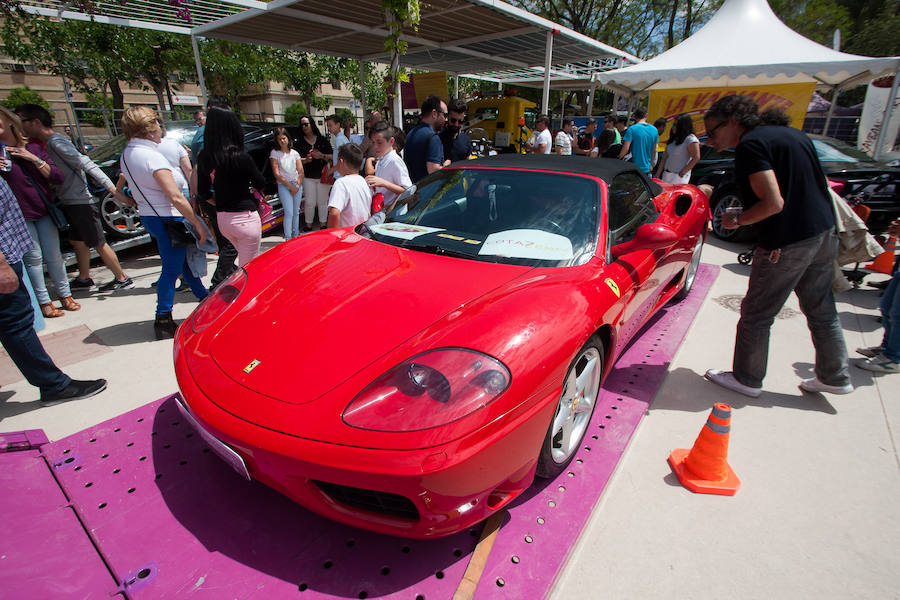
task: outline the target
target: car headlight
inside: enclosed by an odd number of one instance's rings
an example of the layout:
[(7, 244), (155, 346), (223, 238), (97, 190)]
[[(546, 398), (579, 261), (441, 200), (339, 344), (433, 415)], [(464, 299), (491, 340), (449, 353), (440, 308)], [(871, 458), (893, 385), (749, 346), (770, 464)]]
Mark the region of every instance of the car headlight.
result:
[(247, 278), (246, 272), (242, 269), (238, 269), (231, 275), (214, 288), (213, 292), (208, 295), (193, 312), (190, 319), (191, 328), (194, 333), (198, 333), (204, 330), (230, 306), (238, 297), (246, 284)]
[(509, 386), (511, 378), (509, 371), (501, 362), (481, 352), (459, 348), (445, 348), (422, 353), (396, 366), (378, 378), (353, 399), (343, 412), (342, 417), (346, 425), (367, 430), (397, 432), (419, 431), (452, 423), (484, 407), (502, 394)]

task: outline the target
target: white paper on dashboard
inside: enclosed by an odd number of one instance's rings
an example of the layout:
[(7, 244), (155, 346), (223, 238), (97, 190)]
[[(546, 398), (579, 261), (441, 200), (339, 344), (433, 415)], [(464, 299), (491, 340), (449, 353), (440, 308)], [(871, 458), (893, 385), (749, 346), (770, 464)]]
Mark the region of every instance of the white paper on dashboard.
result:
[(528, 229), (517, 229), (494, 233), (488, 236), (479, 251), (479, 255), (494, 255), (515, 258), (528, 258), (546, 260), (570, 260), (574, 255), (571, 242), (567, 237), (540, 230)]
[(398, 223), (387, 223), (371, 226), (370, 230), (374, 233), (391, 237), (409, 240), (430, 233), (444, 231), (444, 229)]

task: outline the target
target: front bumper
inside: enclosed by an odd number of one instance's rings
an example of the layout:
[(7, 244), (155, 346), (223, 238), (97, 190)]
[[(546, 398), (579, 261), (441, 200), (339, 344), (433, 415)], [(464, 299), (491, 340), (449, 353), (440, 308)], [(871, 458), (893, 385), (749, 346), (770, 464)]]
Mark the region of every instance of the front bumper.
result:
[(175, 371), (185, 404), (196, 423), (206, 434), (223, 443), (240, 457), (251, 477), (278, 491), (303, 506), (330, 519), (377, 532), (411, 538), (431, 538), (453, 534), (481, 521), (506, 505), (532, 484), (539, 451), (556, 405), (557, 394), (553, 393), (513, 416), (504, 417), (461, 439), (437, 447), (403, 451), (344, 446), (296, 437), (258, 426), (220, 408), (205, 395), (188, 370), (183, 350), (176, 352)]

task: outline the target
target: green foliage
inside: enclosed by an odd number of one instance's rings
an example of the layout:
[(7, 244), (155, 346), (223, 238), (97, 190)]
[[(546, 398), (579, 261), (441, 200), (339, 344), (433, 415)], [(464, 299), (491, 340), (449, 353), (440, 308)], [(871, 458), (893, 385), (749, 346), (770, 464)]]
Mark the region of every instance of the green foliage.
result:
[(208, 40), (200, 42), (201, 59), (208, 90), (212, 94), (220, 94), (228, 98), (235, 110), (239, 110), (238, 97), (252, 89), (260, 87), (270, 80), (283, 81), (277, 75), (276, 61), (278, 52), (273, 48), (222, 40)]
[(873, 18), (861, 21), (859, 25), (847, 39), (845, 46), (846, 51), (867, 56), (895, 56), (900, 55), (900, 36), (897, 32), (900, 25), (900, 8), (896, 1), (885, 7), (881, 13)]
[(18, 87), (11, 89), (6, 99), (0, 103), (7, 108), (14, 111), (20, 106), (26, 104), (37, 104), (45, 108), (49, 109), (51, 105), (38, 93), (27, 86)]
[(285, 110), (285, 123), (292, 125), (299, 125), (302, 116), (309, 114), (306, 105), (301, 102), (297, 102), (288, 106)]
[(355, 119), (354, 113), (350, 110), (346, 108), (339, 108), (335, 110), (335, 114), (340, 118), (342, 124), (346, 122), (347, 120), (351, 120)]
[(723, 0), (509, 0), (513, 4), (603, 42), (643, 58), (649, 58), (666, 48), (664, 36), (671, 23), (674, 45), (692, 35), (721, 5)]
[[(107, 114), (112, 114), (113, 104), (112, 98), (104, 94), (90, 91), (86, 93), (86, 96), (89, 107), (93, 109), (104, 109), (108, 111)], [(103, 127), (105, 123), (103, 115), (100, 111), (90, 110), (92, 111), (79, 111), (79, 120), (87, 123), (96, 127)]]
[(845, 34), (851, 29), (852, 22), (848, 12), (837, 0), (808, 0), (802, 3), (795, 0), (770, 0), (770, 6), (778, 17), (794, 31), (812, 40), (829, 47), (833, 45), (833, 36), (835, 29), (840, 29)]

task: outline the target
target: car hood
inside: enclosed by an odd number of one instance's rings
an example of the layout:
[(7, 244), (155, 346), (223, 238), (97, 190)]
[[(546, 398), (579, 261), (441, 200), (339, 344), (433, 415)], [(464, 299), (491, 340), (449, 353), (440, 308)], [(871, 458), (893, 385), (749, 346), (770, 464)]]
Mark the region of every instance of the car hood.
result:
[[(284, 268), (265, 288), (246, 301), (244, 308), (216, 333), (209, 350), (215, 363), (229, 378), (258, 393), (295, 405), (314, 401), (442, 317), (531, 269), (526, 267), (495, 264), (428, 254), (365, 239), (353, 234), (343, 235), (323, 233), (309, 235), (316, 240), (296, 240), (277, 261), (266, 263), (269, 270)], [(255, 272), (251, 263), (247, 278), (266, 274)], [(322, 245), (324, 236), (334, 239)], [(227, 397), (216, 402), (228, 404)]]

